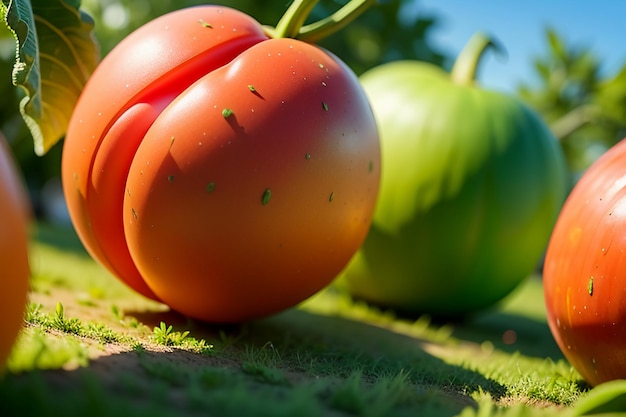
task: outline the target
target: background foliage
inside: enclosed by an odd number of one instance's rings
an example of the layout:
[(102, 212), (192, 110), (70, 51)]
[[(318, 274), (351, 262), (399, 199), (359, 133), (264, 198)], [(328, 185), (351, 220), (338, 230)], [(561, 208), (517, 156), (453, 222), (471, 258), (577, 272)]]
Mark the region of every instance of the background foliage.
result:
[[(573, 180), (603, 152), (626, 135), (626, 65), (615, 74), (602, 73), (602, 57), (596, 56), (592, 50), (563, 38), (553, 28), (545, 28), (545, 49), (529, 59), (528, 65), (533, 66), (537, 74), (537, 82), (520, 85), (516, 94), (544, 117), (560, 140), (568, 158)], [(430, 62), (448, 69), (455, 57), (447, 56), (433, 46), (431, 38), (443, 16), (424, 14), (419, 7), (420, 0), (381, 0), (380, 4), (368, 10), (352, 24), (321, 42), (323, 46), (342, 58), (357, 74), (382, 63), (399, 59), (416, 59)], [(0, 128), (8, 139), (24, 172), (36, 206), (41, 190), (48, 181), (57, 177), (60, 170), (62, 143), (57, 144), (43, 157), (34, 155), (32, 139), (19, 114), (19, 101), (21, 92), (10, 83), (10, 75), (14, 57), (15, 45), (6, 28), (0, 25)], [(130, 32), (153, 18), (179, 8), (207, 3), (200, 0), (82, 0), (82, 6), (95, 20), (95, 35), (99, 41), (103, 56)], [(275, 25), (288, 6), (290, 0), (215, 0), (211, 3), (227, 5), (244, 11), (265, 25)], [(318, 20), (341, 7), (348, 0), (321, 0), (310, 17), (311, 21)]]
[(543, 116), (561, 142), (568, 159), (573, 175), (577, 176), (601, 154), (626, 135), (626, 65), (615, 74), (603, 74), (601, 70), (602, 66), (602, 58), (597, 56), (591, 48), (575, 43), (569, 43), (552, 28), (547, 28), (545, 32), (546, 49), (528, 63), (533, 66), (539, 82), (535, 85), (522, 84), (518, 90), (519, 96), (526, 101)]
[[(435, 25), (436, 18), (419, 15), (409, 15), (403, 11), (417, 0), (381, 1), (379, 5), (370, 9), (348, 27), (324, 40), (321, 45), (344, 59), (357, 74), (383, 62), (401, 58), (421, 59), (443, 65), (447, 59), (428, 44), (428, 34)], [(8, 139), (26, 176), (26, 181), (36, 205), (40, 198), (40, 191), (48, 181), (57, 177), (60, 170), (62, 143), (57, 144), (43, 157), (34, 155), (32, 138), (19, 113), (19, 100), (21, 92), (12, 85), (10, 75), (14, 57), (15, 45), (6, 28), (0, 25), (0, 93), (3, 99), (0, 105), (0, 128)], [(208, 3), (200, 0), (162, 0), (157, 2), (148, 0), (84, 0), (81, 7), (95, 19), (95, 35), (100, 43), (103, 56), (129, 33), (151, 19), (175, 9)], [(277, 2), (273, 0), (217, 0), (210, 3), (227, 5), (241, 10), (253, 16), (262, 24), (275, 25), (288, 6), (290, 1)], [(309, 20), (314, 21), (326, 16), (345, 4), (347, 0), (320, 0)]]

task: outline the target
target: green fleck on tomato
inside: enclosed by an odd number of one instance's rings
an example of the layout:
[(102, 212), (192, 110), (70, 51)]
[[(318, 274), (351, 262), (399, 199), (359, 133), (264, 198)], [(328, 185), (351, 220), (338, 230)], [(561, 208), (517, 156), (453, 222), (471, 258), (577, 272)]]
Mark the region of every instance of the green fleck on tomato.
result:
[(255, 93), (257, 92), (256, 88), (252, 85), (248, 85), (248, 88), (250, 92)]
[(334, 192), (331, 192), (329, 196), (329, 202), (332, 202), (334, 199)]
[(211, 182), (209, 183), (208, 183), (205, 189), (206, 189), (206, 192), (210, 193), (214, 191), (215, 187), (215, 182)]
[(485, 49), (494, 43), (478, 33), (468, 44), (449, 73), (434, 65), (416, 61), (396, 61), (372, 69), (361, 76), (361, 81), (372, 105), (381, 135), (381, 187), (372, 225), (364, 243), (343, 274), (342, 280), (354, 296), (376, 304), (416, 314), (426, 313), (439, 316), (459, 316), (491, 306), (506, 295), (535, 270), (544, 250), (567, 189), (567, 171), (560, 144), (537, 114), (514, 97), (480, 88), (475, 81), (476, 66)]
[(267, 205), (270, 201), (271, 197), (271, 191), (269, 188), (265, 190), (262, 197), (262, 203), (263, 205)]
[(175, 178), (174, 175), (170, 175), (167, 177), (168, 181), (168, 182), (173, 183)]
[(213, 28), (213, 26), (209, 23), (203, 20), (204, 19), (199, 19), (198, 21), (203, 27), (208, 28)]
[(593, 276), (591, 276), (588, 282), (587, 289), (589, 295), (592, 296), (593, 294), (593, 283), (594, 279)]
[(328, 104), (326, 102), (322, 102), (322, 106), (323, 110), (327, 112), (329, 111)]
[(222, 115), (225, 119), (226, 118), (230, 117), (233, 113), (232, 109), (228, 108), (224, 108), (222, 111)]

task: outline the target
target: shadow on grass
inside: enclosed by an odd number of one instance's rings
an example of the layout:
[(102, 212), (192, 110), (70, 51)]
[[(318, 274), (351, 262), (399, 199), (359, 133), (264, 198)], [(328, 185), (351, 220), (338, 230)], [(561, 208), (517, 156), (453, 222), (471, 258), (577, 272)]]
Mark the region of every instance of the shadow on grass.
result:
[(554, 339), (547, 324), (542, 321), (512, 313), (494, 311), (482, 315), (478, 315), (454, 326), (453, 337), (478, 343), (492, 343), (494, 348), (510, 353), (519, 352), (524, 355), (542, 358), (548, 358), (556, 362), (564, 357)]
[(478, 406), (469, 394), (479, 389), (497, 398), (503, 394), (503, 387), (475, 372), (448, 364), (424, 351), (425, 341), (399, 334), (374, 326), (341, 318), (324, 316), (294, 309), (269, 318), (237, 326), (218, 326), (192, 321), (175, 313), (130, 314), (149, 326), (158, 326), (162, 320), (177, 331), (190, 330), (189, 336), (215, 346), (207, 352), (198, 353), (172, 348), (158, 352), (138, 347), (119, 354), (119, 349), (91, 361), (88, 367), (71, 370), (44, 370), (6, 376), (0, 380), (0, 416), (73, 416), (96, 415), (105, 417), (122, 415), (159, 417), (204, 415), (241, 416), (397, 415), (456, 416), (465, 408)]
[[(479, 390), (497, 398), (505, 394), (504, 387), (476, 372), (448, 364), (427, 352), (424, 347), (432, 343), (362, 322), (339, 317), (320, 315), (296, 309), (292, 309), (272, 317), (240, 325), (218, 326), (191, 320), (174, 312), (154, 313), (126, 313), (148, 326), (157, 327), (162, 321), (177, 331), (190, 330), (189, 336), (214, 345), (214, 356), (236, 363), (245, 370), (271, 382), (285, 380), (296, 389), (314, 390), (318, 399), (328, 408), (338, 407), (357, 415), (375, 403), (382, 407), (386, 404), (402, 409), (424, 412), (432, 411), (437, 416), (457, 415), (464, 407), (477, 405), (469, 394)], [(338, 406), (333, 402), (326, 404), (323, 397), (336, 390), (343, 392), (349, 405)]]
[[(509, 353), (518, 352), (526, 356), (550, 359), (556, 362), (564, 357), (553, 337), (544, 317), (539, 314), (537, 306), (528, 303), (544, 303), (543, 298), (540, 281), (536, 276), (523, 283), (498, 304), (487, 309), (463, 316), (447, 317), (441, 317), (425, 315), (434, 326), (438, 327), (445, 326), (452, 329), (451, 336), (457, 339), (480, 344), (491, 344), (493, 348)], [(422, 318), (419, 314), (401, 311), (392, 311), (395, 317), (408, 322), (412, 322)], [(522, 312), (524, 307), (529, 307), (530, 313)], [(507, 304), (512, 302), (517, 305), (512, 309)], [(384, 307), (373, 306), (380, 309), (384, 311)], [(537, 300), (537, 294), (542, 298)]]

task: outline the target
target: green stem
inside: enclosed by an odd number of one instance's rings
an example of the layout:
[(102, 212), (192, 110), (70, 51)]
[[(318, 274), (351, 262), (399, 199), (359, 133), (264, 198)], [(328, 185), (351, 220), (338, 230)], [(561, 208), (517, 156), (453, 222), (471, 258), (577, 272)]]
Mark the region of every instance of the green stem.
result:
[(308, 42), (313, 43), (334, 33), (347, 25), (359, 16), (366, 10), (373, 5), (377, 3), (377, 0), (351, 0), (345, 5), (330, 16), (308, 25), (301, 27), (297, 35), (298, 39)]
[(275, 29), (270, 31), (273, 38), (294, 38), (297, 36), (305, 21), (319, 0), (294, 0), (293, 2), (279, 21)]
[(485, 50), (489, 47), (493, 47), (497, 54), (506, 56), (506, 51), (499, 43), (482, 33), (475, 33), (463, 49), (457, 58), (450, 74), (451, 79), (454, 83), (462, 85), (470, 85), (474, 84), (478, 66), (481, 58)]

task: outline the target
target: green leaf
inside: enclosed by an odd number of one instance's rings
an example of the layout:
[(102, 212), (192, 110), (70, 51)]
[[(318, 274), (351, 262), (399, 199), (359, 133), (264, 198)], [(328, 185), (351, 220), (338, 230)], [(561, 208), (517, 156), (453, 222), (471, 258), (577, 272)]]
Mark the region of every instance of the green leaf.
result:
[(598, 416), (622, 416), (626, 415), (626, 380), (615, 380), (601, 384), (594, 388), (584, 397), (579, 400), (573, 408), (573, 412), (572, 417), (597, 415)]
[(559, 35), (554, 28), (549, 27), (546, 30), (548, 41), (550, 48), (554, 56), (558, 57), (559, 59), (564, 60), (567, 58), (567, 49), (565, 45), (564, 41)]
[(80, 9), (80, 0), (1, 0), (0, 11), (7, 25), (11, 30), (16, 40), (16, 60), (13, 71), (13, 84), (22, 88), (26, 94), (20, 103), (20, 111), (33, 137), (36, 155), (43, 155), (64, 136), (73, 110), (84, 85), (98, 63), (100, 55), (99, 47), (92, 33), (94, 24), (92, 19)]

